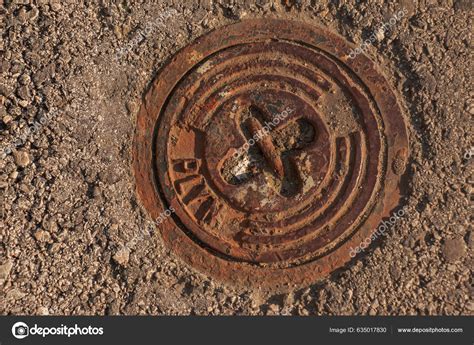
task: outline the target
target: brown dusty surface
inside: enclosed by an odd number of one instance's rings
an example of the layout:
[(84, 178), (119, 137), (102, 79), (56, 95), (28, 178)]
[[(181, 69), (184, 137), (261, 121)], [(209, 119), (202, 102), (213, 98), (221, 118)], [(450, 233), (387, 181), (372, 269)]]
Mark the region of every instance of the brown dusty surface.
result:
[[(183, 314), (253, 314), (309, 315), (313, 314), (470, 315), (474, 313), (472, 278), (474, 235), (471, 223), (472, 160), (465, 154), (470, 151), (474, 102), (472, 86), (472, 6), (469, 1), (401, 1), (395, 4), (380, 2), (358, 5), (353, 2), (301, 1), (301, 5), (285, 6), (279, 1), (257, 1), (257, 5), (238, 1), (199, 5), (192, 2), (160, 4), (144, 2), (124, 2), (119, 5), (50, 1), (6, 1), (1, 10), (2, 24), (5, 28), (2, 38), (0, 120), (1, 150), (20, 138), (27, 127), (47, 114), (47, 119), (10, 154), (0, 160), (1, 225), (0, 294), (2, 314)], [(405, 110), (410, 139), (409, 184), (405, 193), (406, 214), (362, 254), (324, 280), (284, 293), (224, 285), (188, 266), (165, 247), (159, 235), (140, 236), (151, 220), (135, 194), (135, 180), (132, 169), (132, 145), (138, 109), (150, 84), (167, 59), (201, 35), (235, 21), (253, 18), (277, 18), (297, 20), (326, 27), (358, 46), (379, 26), (404, 7), (408, 13), (368, 48), (366, 54), (379, 65)], [(348, 133), (355, 125), (335, 114), (329, 124)], [(351, 107), (335, 93), (333, 105), (338, 103), (342, 112)]]

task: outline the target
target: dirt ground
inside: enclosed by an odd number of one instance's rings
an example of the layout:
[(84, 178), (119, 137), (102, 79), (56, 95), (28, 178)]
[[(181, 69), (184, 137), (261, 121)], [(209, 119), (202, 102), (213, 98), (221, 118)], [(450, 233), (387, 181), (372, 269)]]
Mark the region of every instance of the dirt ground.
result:
[[(55, 315), (165, 314), (172, 315), (473, 315), (474, 311), (472, 271), (474, 240), (471, 206), (473, 178), (472, 165), (472, 117), (474, 113), (472, 12), (474, 4), (468, 0), (454, 0), (353, 1), (282, 1), (276, 0), (238, 1), (116, 1), (3, 0), (0, 9), (2, 21), (0, 104), (0, 187), (1, 205), (0, 310), (2, 314)], [(135, 194), (135, 181), (131, 167), (131, 151), (137, 112), (147, 88), (167, 59), (198, 37), (221, 26), (250, 18), (287, 18), (327, 27), (358, 47), (380, 25), (403, 8), (407, 13), (389, 31), (378, 35), (376, 42), (367, 47), (365, 54), (380, 66), (405, 109), (411, 147), (409, 188), (403, 201), (407, 213), (365, 252), (326, 279), (304, 288), (282, 293), (226, 286), (194, 270), (165, 248), (158, 234), (140, 238), (124, 249), (151, 220)]]

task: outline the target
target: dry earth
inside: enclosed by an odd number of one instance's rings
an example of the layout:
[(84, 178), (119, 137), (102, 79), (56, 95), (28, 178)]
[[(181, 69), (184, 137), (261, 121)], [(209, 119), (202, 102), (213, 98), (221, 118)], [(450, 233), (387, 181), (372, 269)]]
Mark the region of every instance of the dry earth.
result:
[[(472, 277), (474, 238), (470, 205), (472, 197), (472, 117), (474, 113), (472, 11), (472, 1), (410, 0), (398, 1), (293, 1), (215, 1), (208, 5), (190, 1), (102, 1), (4, 0), (0, 6), (2, 33), (1, 49), (0, 118), (1, 156), (0, 165), (1, 228), (0, 277), (0, 310), (2, 314), (79, 315), (134, 314), (227, 315), (232, 314), (335, 315), (473, 315), (474, 310)], [(147, 87), (167, 58), (202, 34), (226, 24), (249, 18), (288, 18), (325, 26), (359, 46), (374, 29), (401, 9), (407, 9), (407, 15), (367, 49), (366, 54), (380, 65), (405, 108), (412, 150), (409, 164), (410, 184), (403, 202), (407, 208), (406, 215), (363, 254), (325, 280), (308, 287), (282, 294), (226, 286), (189, 268), (164, 247), (157, 234), (131, 242), (130, 250), (123, 247), (137, 236), (150, 220), (135, 194), (134, 178), (131, 167), (131, 148), (137, 111)]]

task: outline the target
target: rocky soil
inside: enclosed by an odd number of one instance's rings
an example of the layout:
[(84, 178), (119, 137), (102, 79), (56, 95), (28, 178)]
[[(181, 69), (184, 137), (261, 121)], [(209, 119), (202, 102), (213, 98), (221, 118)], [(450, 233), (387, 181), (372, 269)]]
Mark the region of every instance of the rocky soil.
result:
[[(472, 118), (474, 114), (472, 13), (474, 4), (468, 0), (449, 0), (357, 1), (295, 0), (219, 1), (120, 1), (4, 0), (0, 6), (2, 32), (0, 68), (0, 238), (0, 313), (5, 314), (60, 315), (146, 314), (253, 315), (447, 315), (474, 315), (472, 270), (473, 266), (474, 233), (470, 206), (473, 182)], [(379, 26), (402, 8), (408, 12), (390, 31), (377, 34), (377, 40), (365, 53), (380, 65), (405, 107), (411, 142), (410, 183), (404, 202), (407, 206), (406, 215), (363, 254), (325, 280), (302, 289), (282, 294), (225, 286), (193, 270), (164, 248), (156, 234), (136, 239), (150, 220), (136, 196), (131, 164), (131, 147), (137, 111), (147, 87), (167, 58), (202, 34), (226, 24), (249, 18), (289, 18), (326, 26), (359, 46)]]

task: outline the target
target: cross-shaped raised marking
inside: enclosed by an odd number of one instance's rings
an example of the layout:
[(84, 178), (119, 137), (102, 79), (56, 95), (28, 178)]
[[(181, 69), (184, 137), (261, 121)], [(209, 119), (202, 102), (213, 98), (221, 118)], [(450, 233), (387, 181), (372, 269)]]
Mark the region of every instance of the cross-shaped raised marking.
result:
[[(294, 195), (299, 191), (301, 186), (300, 175), (293, 158), (314, 140), (315, 130), (312, 124), (301, 116), (288, 116), (293, 112), (291, 108), (285, 113), (280, 113), (273, 116), (261, 108), (252, 105), (247, 108), (243, 109), (239, 117), (239, 126), (241, 133), (247, 144), (238, 149), (240, 153), (237, 158), (235, 156), (228, 159), (224, 165), (230, 173), (224, 175), (224, 179), (229, 183), (235, 185), (240, 185), (250, 181), (254, 177), (266, 171), (270, 172), (273, 176), (280, 195), (288, 197)], [(243, 150), (247, 145), (249, 149)]]

